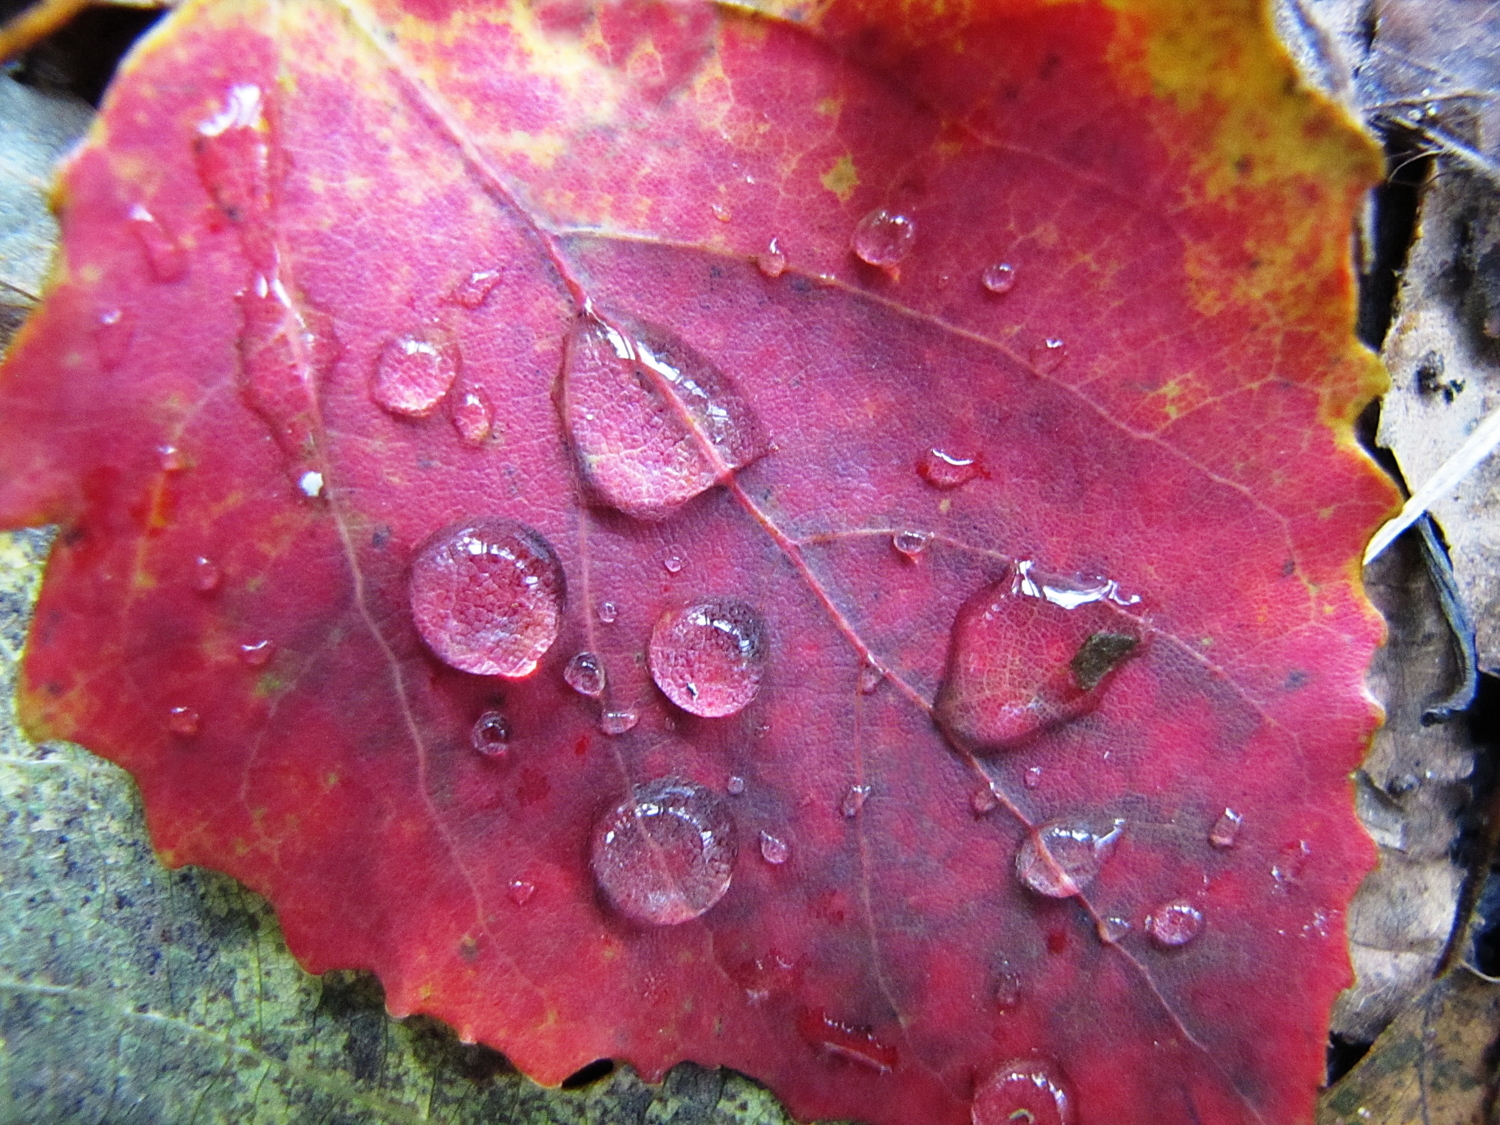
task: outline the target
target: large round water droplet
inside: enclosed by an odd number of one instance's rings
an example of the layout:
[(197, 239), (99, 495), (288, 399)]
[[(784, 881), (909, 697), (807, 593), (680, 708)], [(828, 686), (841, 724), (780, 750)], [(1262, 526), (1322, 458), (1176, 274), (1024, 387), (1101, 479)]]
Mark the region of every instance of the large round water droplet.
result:
[(1091, 824), (1070, 820), (1056, 820), (1045, 823), (1024, 837), (1016, 855), (1016, 873), (1021, 882), (1033, 892), (1047, 897), (1064, 898), (1079, 894), (1095, 877), (1123, 831), (1124, 820), (1115, 819), (1107, 830), (1101, 832)]
[(601, 659), (596, 653), (585, 651), (576, 654), (570, 659), (564, 670), (564, 679), (573, 690), (583, 695), (596, 698), (603, 694), (606, 684), (606, 672)]
[(1139, 623), (1121, 611), (1114, 583), (1070, 584), (1045, 580), (1024, 563), (1010, 577), (980, 590), (961, 606), (954, 627), (946, 673), (935, 702), (935, 716), (950, 734), (970, 750), (983, 753), (1011, 748), (1098, 706), (1117, 669), (1137, 650), (1143, 636)]
[(916, 233), (914, 222), (908, 216), (883, 209), (876, 209), (866, 214), (856, 225), (852, 234), (850, 245), (856, 256), (869, 265), (885, 268), (893, 267), (909, 255), (913, 249)]
[(654, 925), (676, 925), (698, 917), (720, 900), (729, 889), (738, 850), (732, 818), (721, 800), (701, 785), (676, 778), (664, 778), (636, 786), (629, 797), (608, 813), (595, 828), (591, 849), (591, 869), (606, 898), (617, 910), (636, 921)]
[(378, 405), (397, 416), (412, 418), (424, 417), (434, 410), (453, 385), (458, 373), (458, 354), (451, 337), (434, 325), (421, 331), (392, 339), (387, 343), (377, 360), (370, 388), (371, 396)]
[(638, 518), (658, 520), (767, 452), (767, 441), (754, 413), (728, 377), (699, 352), (665, 329), (616, 317), (606, 318), (585, 314), (577, 320), (566, 344), (558, 397), (560, 411), (585, 480), (605, 503)]
[(703, 717), (722, 717), (738, 713), (757, 695), (765, 668), (768, 643), (763, 619), (753, 607), (731, 598), (710, 599), (662, 615), (653, 630), (649, 648), (649, 666), (654, 682), (671, 701), (684, 710)]
[(565, 590), (563, 571), (550, 545), (538, 532), (510, 519), (492, 518), (451, 525), (433, 534), (419, 547), (412, 561), (410, 599), (414, 621), (425, 642), (444, 663), (473, 674), (520, 678), (530, 675), (557, 637)]
[(1076, 1115), (1072, 1097), (1058, 1070), (1043, 1060), (1032, 1058), (1011, 1060), (999, 1067), (977, 1090), (971, 1109), (972, 1125), (1072, 1125)]
[(1176, 899), (1156, 909), (1146, 918), (1146, 930), (1158, 945), (1170, 948), (1180, 947), (1189, 943), (1201, 933), (1204, 923), (1204, 916), (1201, 910), (1187, 899)]

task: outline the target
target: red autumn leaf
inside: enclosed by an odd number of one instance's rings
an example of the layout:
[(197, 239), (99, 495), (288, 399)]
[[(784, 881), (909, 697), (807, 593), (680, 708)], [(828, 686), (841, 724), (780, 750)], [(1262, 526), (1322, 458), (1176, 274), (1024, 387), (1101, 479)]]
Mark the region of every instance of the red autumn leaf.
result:
[(597, 1056), (627, 1059), (652, 1078), (681, 1058), (734, 1066), (769, 1083), (797, 1114), (890, 1122), (1306, 1121), (1321, 1074), (1326, 1012), (1348, 975), (1342, 910), (1372, 858), (1345, 781), (1375, 720), (1360, 677), (1380, 629), (1356, 587), (1358, 551), (1390, 495), (1353, 446), (1349, 422), (1378, 379), (1348, 338), (1347, 219), (1374, 158), (1330, 110), (1297, 93), (1255, 4), (909, 6), (841, 0), (787, 18), (695, 5), (285, 4), (247, 1), (186, 6), (135, 54), (65, 181), (62, 273), (0, 383), (0, 520), (62, 522), (28, 653), (23, 711), (36, 734), (74, 737), (133, 770), (164, 858), (226, 869), (271, 898), (304, 965), (374, 969), (396, 1014), (432, 1012), (550, 1084)]

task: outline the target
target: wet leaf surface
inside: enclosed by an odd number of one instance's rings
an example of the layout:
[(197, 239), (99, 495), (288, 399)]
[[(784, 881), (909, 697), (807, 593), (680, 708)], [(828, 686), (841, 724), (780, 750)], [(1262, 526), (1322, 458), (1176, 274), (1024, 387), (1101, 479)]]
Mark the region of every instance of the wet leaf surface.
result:
[[(0, 515), (64, 523), (28, 655), (22, 706), (34, 731), (76, 737), (132, 769), (168, 861), (214, 864), (269, 894), (306, 966), (374, 968), (396, 1013), (432, 1012), (552, 1083), (598, 1056), (631, 1059), (650, 1077), (686, 1055), (765, 1078), (797, 1114), (953, 1121), (1020, 1110), (1088, 1121), (1305, 1119), (1321, 1072), (1324, 1018), (1348, 972), (1341, 911), (1370, 857), (1344, 781), (1373, 722), (1359, 678), (1378, 631), (1353, 586), (1354, 558), (1389, 496), (1352, 449), (1346, 423), (1376, 383), (1347, 342), (1343, 223), (1371, 168), (1366, 151), (1313, 104), (1283, 94), (1288, 74), (1251, 13), (1053, 8), (969, 24), (890, 23), (888, 14), (834, 6), (810, 27), (739, 13), (643, 6), (488, 13), (243, 4), (189, 7), (133, 60), (106, 111), (107, 139), (71, 167), (65, 275), (0, 385)], [(487, 592), (435, 608), (421, 598), (412, 555), (439, 530), (477, 519), (509, 521), (463, 578)], [(764, 634), (750, 644), (742, 615), (700, 614), (716, 649), (652, 665), (657, 623), (706, 602), (751, 606)], [(521, 633), (538, 666), (461, 672), (424, 624), (503, 650)], [(1027, 608), (1024, 630), (964, 629), (986, 591)], [(1001, 734), (946, 719), (989, 707), (1010, 715)], [(598, 658), (597, 695), (567, 674), (581, 652)], [(563, 582), (527, 568), (551, 552)]]

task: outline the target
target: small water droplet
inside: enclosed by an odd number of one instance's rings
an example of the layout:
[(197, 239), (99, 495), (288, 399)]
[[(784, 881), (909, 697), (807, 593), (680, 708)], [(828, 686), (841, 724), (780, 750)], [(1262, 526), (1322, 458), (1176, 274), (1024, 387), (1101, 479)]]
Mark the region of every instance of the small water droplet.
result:
[(766, 666), (768, 643), (764, 622), (758, 611), (742, 601), (717, 597), (662, 614), (652, 631), (648, 653), (651, 675), (658, 688), (678, 707), (695, 715), (714, 718), (732, 715), (744, 709), (757, 695)]
[(698, 351), (665, 329), (616, 317), (609, 320), (588, 313), (577, 320), (566, 343), (558, 405), (584, 478), (601, 499), (619, 510), (642, 519), (659, 520), (768, 452), (767, 440), (751, 408), (727, 376)]
[(1030, 790), (1034, 790), (1038, 788), (1041, 782), (1042, 776), (1042, 769), (1038, 766), (1032, 766), (1027, 769), (1023, 776), (1023, 784), (1026, 789)]
[(611, 601), (603, 601), (598, 604), (597, 613), (598, 617), (601, 623), (608, 625), (614, 623), (618, 618), (619, 611), (617, 605)]
[(899, 1058), (896, 1046), (881, 1041), (870, 1028), (855, 1025), (831, 1017), (822, 1009), (804, 1009), (797, 1018), (798, 1029), (805, 1039), (828, 1055), (861, 1065), (881, 1073), (891, 1073), (895, 1068)]
[(101, 367), (106, 371), (112, 371), (118, 368), (128, 353), (135, 329), (135, 316), (130, 310), (121, 308), (109, 308), (99, 314), (94, 329), (95, 346)]
[(672, 575), (677, 575), (682, 571), (684, 564), (682, 556), (675, 554), (670, 554), (663, 558), (662, 565), (667, 572)]
[(872, 791), (871, 786), (863, 784), (851, 786), (845, 794), (840, 807), (842, 815), (846, 818), (851, 819), (859, 815)]
[(517, 679), (529, 676), (557, 637), (565, 595), (564, 573), (553, 549), (540, 533), (515, 521), (496, 517), (450, 525), (432, 534), (417, 550), (412, 561), (409, 590), (413, 618), (425, 643), (446, 664), (466, 672)]
[(1037, 344), (1031, 349), (1030, 358), (1032, 366), (1045, 375), (1054, 372), (1062, 365), (1067, 356), (1067, 346), (1063, 340), (1056, 338), (1047, 338)]
[(524, 906), (534, 897), (537, 888), (533, 882), (522, 879), (514, 879), (507, 884), (507, 896), (512, 903), (517, 906)]
[(606, 671), (600, 658), (595, 652), (583, 651), (574, 655), (569, 661), (564, 670), (564, 679), (573, 690), (585, 696), (596, 698), (603, 694), (606, 684)]
[(1126, 919), (1116, 916), (1106, 916), (1099, 919), (1098, 926), (1098, 933), (1100, 940), (1108, 944), (1116, 944), (1132, 930), (1132, 924)]
[(790, 855), (790, 847), (783, 839), (763, 830), (760, 833), (760, 853), (765, 862), (774, 866), (779, 866), (786, 863)]
[(1073, 1098), (1058, 1069), (1043, 1060), (1034, 1057), (1011, 1060), (1000, 1067), (977, 1089), (971, 1109), (972, 1125), (1073, 1125), (1076, 1115)]
[(1273, 865), (1271, 871), (1277, 890), (1288, 891), (1302, 882), (1307, 864), (1312, 852), (1311, 845), (1305, 840), (1299, 840), (1284, 846)]
[(194, 559), (192, 579), (193, 588), (200, 593), (206, 594), (217, 590), (221, 583), (222, 575), (220, 568), (212, 560), (205, 556), (199, 556)]
[(1190, 942), (1200, 934), (1204, 924), (1204, 915), (1195, 905), (1184, 899), (1177, 899), (1157, 908), (1146, 919), (1144, 927), (1155, 943), (1164, 947), (1180, 947)]
[(602, 732), (611, 736), (623, 735), (633, 729), (637, 725), (639, 718), (638, 714), (634, 709), (624, 708), (606, 710), (600, 715), (599, 725)]
[(868, 661), (863, 661), (859, 670), (858, 689), (860, 694), (867, 695), (874, 693), (885, 679), (887, 674), (886, 670), (878, 665)]
[(1003, 966), (996, 974), (994, 988), (992, 993), (995, 1006), (1003, 1012), (1015, 1007), (1021, 999), (1023, 987), (1020, 975), (1007, 966)]
[(140, 204), (134, 204), (129, 213), (129, 225), (140, 245), (150, 273), (156, 281), (164, 283), (176, 282), (186, 275), (187, 258), (179, 242), (150, 211)]
[(478, 309), (486, 300), (502, 279), (502, 271), (498, 268), (489, 268), (474, 271), (452, 288), (447, 299), (448, 303), (456, 304), (470, 310)]
[(719, 221), (725, 223), (732, 221), (732, 212), (728, 206), (720, 202), (713, 202), (710, 206), (711, 214)]
[(976, 816), (985, 816), (999, 806), (999, 800), (992, 787), (988, 784), (983, 784), (973, 791), (970, 801), (971, 807)]
[(981, 283), (984, 289), (992, 294), (1001, 295), (1008, 293), (1013, 289), (1016, 283), (1016, 270), (1011, 264), (1004, 262), (998, 262), (990, 265), (983, 270), (981, 276)]
[(1243, 815), (1230, 808), (1226, 808), (1211, 827), (1208, 838), (1212, 846), (1219, 849), (1228, 849), (1234, 847), (1243, 822)]
[(195, 735), (199, 732), (201, 723), (199, 713), (192, 708), (184, 706), (171, 707), (168, 713), (167, 722), (168, 729), (174, 734), (185, 737), (190, 737)]
[(511, 729), (509, 721), (503, 712), (497, 709), (489, 709), (480, 715), (471, 729), (471, 746), (480, 753), (492, 758), (504, 758), (508, 755), (511, 737)]
[(935, 447), (928, 450), (918, 462), (917, 471), (926, 483), (941, 490), (950, 490), (958, 488), (981, 476), (982, 469), (976, 457), (954, 454)]
[(314, 470), (308, 470), (301, 473), (298, 479), (298, 487), (304, 496), (310, 499), (316, 499), (322, 497), (324, 490), (324, 478), (321, 472)]
[(487, 395), (481, 387), (471, 386), (450, 397), (449, 416), (452, 424), (460, 439), (468, 445), (481, 446), (491, 437), (493, 421), (493, 411)]
[(164, 445), (159, 448), (160, 464), (161, 470), (166, 473), (174, 473), (182, 471), (187, 467), (186, 459), (178, 448), (172, 445)]
[(916, 231), (914, 222), (910, 217), (883, 209), (875, 209), (864, 216), (856, 225), (851, 237), (850, 247), (856, 256), (869, 265), (888, 269), (898, 264), (910, 254), (914, 246)]
[(1107, 831), (1100, 832), (1085, 822), (1059, 819), (1045, 823), (1024, 837), (1016, 855), (1016, 873), (1021, 882), (1033, 892), (1047, 897), (1064, 898), (1076, 895), (1095, 877), (1123, 831), (1124, 821), (1116, 818)]
[(928, 548), (934, 537), (932, 533), (913, 530), (903, 530), (894, 533), (892, 537), (892, 548), (908, 560), (915, 562)]
[(668, 777), (639, 785), (597, 824), (591, 841), (591, 869), (603, 893), (617, 910), (636, 921), (653, 925), (675, 925), (699, 917), (720, 900), (730, 887), (737, 852), (733, 820), (721, 799), (694, 782)]
[(265, 666), (274, 654), (276, 645), (269, 638), (253, 642), (246, 642), (239, 644), (238, 651), (241, 661), (249, 667), (257, 668)]
[(224, 216), (239, 228), (241, 246), (254, 268), (272, 269), (278, 255), (271, 223), (272, 131), (262, 88), (253, 84), (241, 84), (231, 87), (219, 112), (199, 125), (194, 147), (199, 179)]
[(745, 792), (746, 784), (745, 779), (738, 775), (733, 775), (728, 778), (726, 785), (726, 791), (731, 795), (741, 795)]
[(385, 345), (377, 360), (370, 387), (371, 396), (378, 405), (396, 416), (407, 418), (425, 417), (435, 409), (452, 386), (457, 376), (459, 364), (456, 346), (448, 334), (436, 326), (429, 326), (419, 331), (394, 338)]
[(779, 244), (779, 240), (773, 236), (763, 251), (756, 255), (755, 262), (762, 274), (768, 278), (774, 279), (780, 277), (785, 271), (788, 265), (787, 256)]

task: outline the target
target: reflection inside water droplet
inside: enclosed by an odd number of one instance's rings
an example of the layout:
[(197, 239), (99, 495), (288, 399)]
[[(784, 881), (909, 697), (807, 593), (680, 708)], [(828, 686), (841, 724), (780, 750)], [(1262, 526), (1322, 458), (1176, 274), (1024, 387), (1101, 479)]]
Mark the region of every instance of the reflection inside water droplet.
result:
[(698, 917), (720, 900), (730, 887), (737, 852), (732, 818), (719, 798), (698, 784), (675, 778), (664, 778), (634, 787), (631, 796), (614, 808), (595, 828), (591, 848), (591, 869), (604, 895), (617, 910), (636, 921), (653, 925), (676, 925)]
[(610, 601), (604, 601), (599, 603), (597, 610), (597, 614), (601, 623), (606, 624), (613, 624), (618, 618), (618, 608), (614, 602)]
[(756, 697), (766, 666), (768, 643), (764, 620), (753, 607), (736, 599), (716, 598), (662, 614), (652, 632), (648, 653), (651, 676), (658, 687), (678, 708), (703, 717), (725, 717), (741, 711)]
[(1148, 933), (1158, 945), (1169, 948), (1180, 947), (1190, 942), (1201, 933), (1204, 923), (1204, 915), (1193, 903), (1185, 899), (1177, 899), (1157, 908), (1147, 917), (1145, 925)]
[(564, 670), (564, 679), (573, 690), (583, 695), (596, 698), (603, 694), (606, 684), (606, 673), (600, 657), (592, 652), (584, 651), (576, 654), (570, 659)]
[(746, 784), (744, 777), (733, 775), (728, 778), (726, 785), (726, 791), (731, 795), (740, 795), (745, 792)]
[(510, 723), (502, 711), (494, 708), (481, 714), (471, 729), (471, 744), (474, 749), (487, 757), (500, 759), (508, 755), (511, 737)]
[(1058, 819), (1045, 823), (1023, 837), (1015, 859), (1017, 877), (1028, 889), (1043, 896), (1061, 898), (1077, 895), (1093, 880), (1120, 837), (1124, 826), (1124, 819), (1116, 819), (1102, 833), (1084, 821)]
[(910, 530), (903, 530), (892, 534), (892, 548), (909, 561), (915, 562), (928, 548), (934, 538), (933, 534), (929, 532)]
[(1209, 834), (1209, 841), (1213, 847), (1223, 850), (1231, 848), (1235, 845), (1243, 822), (1243, 816), (1231, 808), (1226, 808), (1211, 827)]
[(431, 535), (413, 556), (409, 588), (412, 616), (423, 639), (437, 656), (451, 666), (472, 674), (522, 678), (530, 675), (557, 637), (564, 600), (563, 571), (550, 545), (538, 532), (515, 521), (497, 517), (451, 525)]
[(985, 268), (981, 275), (981, 283), (984, 289), (992, 294), (1001, 295), (1008, 293), (1014, 288), (1016, 281), (1016, 272), (1013, 266), (1005, 262), (997, 262)]
[(672, 575), (677, 575), (682, 571), (684, 563), (680, 555), (675, 554), (670, 554), (663, 558), (662, 565), (667, 572)]
[(972, 1125), (1073, 1125), (1076, 1116), (1073, 1099), (1057, 1068), (1044, 1060), (1033, 1057), (1015, 1059), (1000, 1066), (977, 1090), (971, 1109)]
[(868, 213), (857, 223), (851, 236), (850, 246), (855, 255), (869, 265), (884, 268), (894, 267), (911, 253), (914, 246), (916, 234), (915, 224), (910, 217), (883, 209), (877, 209)]
[(390, 414), (405, 418), (421, 418), (431, 413), (451, 388), (458, 374), (458, 353), (451, 336), (436, 326), (430, 326), (417, 332), (397, 337), (387, 342), (377, 360), (370, 386), (371, 398)]

